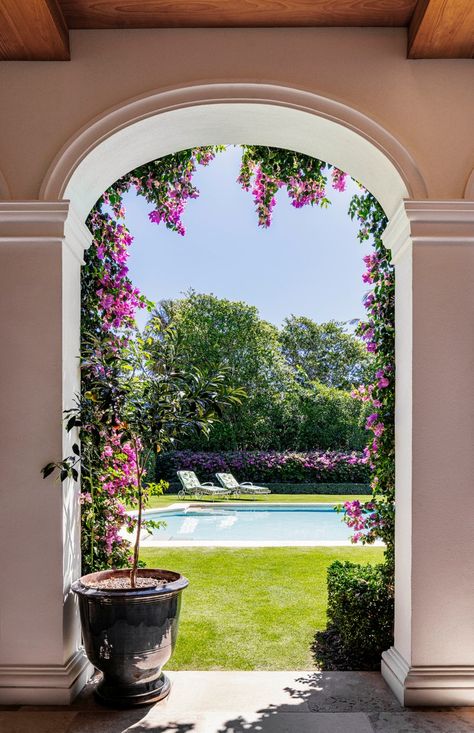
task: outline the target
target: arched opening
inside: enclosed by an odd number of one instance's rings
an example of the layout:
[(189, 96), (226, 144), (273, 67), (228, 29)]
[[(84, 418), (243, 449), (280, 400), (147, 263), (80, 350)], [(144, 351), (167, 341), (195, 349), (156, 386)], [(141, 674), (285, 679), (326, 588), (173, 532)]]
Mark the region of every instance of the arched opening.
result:
[[(317, 107), (321, 100), (307, 99), (308, 95), (268, 87), (259, 91), (259, 99), (240, 101), (214, 100), (203, 103), (192, 102), (188, 97), (197, 91), (201, 99), (203, 90), (183, 90), (187, 102), (174, 100), (174, 109), (170, 111), (170, 100), (166, 94), (157, 99), (137, 100), (127, 108), (128, 124), (123, 120), (124, 110), (118, 110), (98, 121), (78, 136), (53, 165), (42, 189), (43, 197), (61, 196), (70, 200), (79, 219), (83, 222), (95, 200), (115, 180), (138, 165), (180, 149), (211, 144), (250, 143), (290, 149), (330, 161), (359, 180), (378, 197), (389, 216), (396, 210), (402, 199), (414, 191), (419, 194), (424, 188), (422, 180), (409, 158), (390, 136), (359, 115), (356, 122), (350, 110), (337, 109), (338, 105), (325, 99), (324, 110), (308, 110), (308, 101)], [(289, 94), (299, 96), (298, 100), (274, 99)], [(262, 90), (271, 100), (261, 100)], [(153, 112), (146, 113), (144, 106), (152, 106)], [(379, 138), (377, 146), (373, 143), (376, 133)], [(206, 93), (221, 91), (207, 88)], [(99, 143), (96, 137), (101, 127)], [(340, 117), (338, 121), (333, 120), (337, 113)], [(91, 142), (92, 134), (95, 138), (95, 145)], [(242, 89), (231, 90), (242, 94)]]

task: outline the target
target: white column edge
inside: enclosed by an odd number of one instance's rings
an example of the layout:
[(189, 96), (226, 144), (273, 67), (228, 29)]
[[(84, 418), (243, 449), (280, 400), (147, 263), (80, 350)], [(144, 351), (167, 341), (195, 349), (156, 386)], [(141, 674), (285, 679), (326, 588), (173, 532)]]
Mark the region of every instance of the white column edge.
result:
[(80, 649), (63, 665), (0, 665), (0, 704), (11, 705), (37, 704), (60, 705), (69, 704), (80, 691), (95, 671), (82, 650)]
[(63, 243), (79, 261), (83, 265), (83, 253), (90, 245), (92, 241), (92, 234), (77, 214), (70, 201), (66, 200), (56, 201), (35, 201), (0, 201), (0, 243), (11, 244), (17, 241), (32, 245), (56, 242)]
[(474, 201), (461, 199), (451, 200), (418, 200), (404, 199), (390, 220), (382, 237), (385, 246), (392, 251), (392, 262), (397, 262), (410, 244), (440, 244), (459, 243), (474, 244)]
[(388, 651), (383, 653), (381, 671), (383, 677), (394, 693), (401, 704), (405, 706), (472, 706), (474, 702), (474, 666), (457, 665), (444, 666), (410, 666), (395, 648), (391, 647)]

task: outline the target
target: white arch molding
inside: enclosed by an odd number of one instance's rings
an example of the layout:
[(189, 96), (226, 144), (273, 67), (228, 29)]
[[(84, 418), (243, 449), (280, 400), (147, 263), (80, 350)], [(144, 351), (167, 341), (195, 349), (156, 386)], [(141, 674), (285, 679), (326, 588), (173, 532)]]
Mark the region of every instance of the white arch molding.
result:
[(139, 165), (179, 150), (197, 146), (220, 144), (259, 144), (295, 150), (334, 164), (358, 180), (378, 198), (390, 218), (404, 197), (422, 199), (427, 197), (427, 189), (422, 175), (410, 153), (386, 130), (364, 114), (339, 102), (301, 90), (269, 84), (232, 83), (200, 85), (163, 90), (136, 98), (110, 110), (93, 120), (70, 139), (56, 157), (46, 175), (40, 191), (40, 200), (68, 199), (73, 201), (77, 214), (84, 220), (101, 193), (116, 180)]
[[(395, 647), (384, 655), (383, 674), (403, 704), (474, 704), (474, 668), (472, 534), (474, 457), (469, 437), (474, 433), (474, 414), (466, 397), (472, 389), (472, 283), (474, 240), (474, 203), (467, 200), (473, 187), (469, 182), (465, 201), (429, 201), (421, 169), (403, 144), (370, 117), (335, 100), (305, 91), (271, 84), (219, 83), (160, 90), (129, 100), (94, 119), (75, 134), (57, 154), (45, 176), (38, 202), (0, 202), (0, 242), (7, 242), (3, 294), (14, 317), (7, 323), (6, 334), (13, 345), (3, 368), (6, 377), (5, 413), (15, 415), (23, 403), (37, 422), (26, 430), (21, 412), (4, 437), (7, 460), (0, 464), (5, 485), (15, 486), (6, 509), (12, 528), (21, 524), (27, 537), (36, 532), (37, 516), (46, 538), (40, 559), (34, 545), (28, 558), (32, 572), (25, 577), (25, 544), (19, 534), (0, 533), (0, 550), (9, 553), (6, 586), (12, 589), (2, 608), (5, 641), (0, 654), (0, 703), (66, 703), (82, 687), (89, 671), (81, 651), (77, 611), (69, 595), (70, 582), (78, 572), (78, 506), (73, 489), (59, 494), (40, 485), (39, 466), (68, 450), (60, 416), (79, 386), (77, 357), (80, 331), (80, 262), (92, 238), (84, 223), (95, 201), (113, 182), (138, 165), (187, 147), (217, 144), (259, 144), (295, 150), (331, 162), (361, 182), (380, 201), (390, 221), (384, 239), (396, 261), (396, 340), (397, 398), (396, 415), (397, 475)], [(466, 509), (452, 518), (445, 514), (445, 488), (450, 483), (452, 501)], [(449, 336), (449, 349), (432, 331), (434, 323)], [(28, 585), (28, 605), (17, 585), (17, 572)], [(16, 368), (29, 360), (37, 365), (35, 371)], [(48, 565), (47, 592), (41, 569)], [(24, 515), (23, 506), (30, 506), (31, 520)], [(441, 515), (443, 542), (439, 543)]]

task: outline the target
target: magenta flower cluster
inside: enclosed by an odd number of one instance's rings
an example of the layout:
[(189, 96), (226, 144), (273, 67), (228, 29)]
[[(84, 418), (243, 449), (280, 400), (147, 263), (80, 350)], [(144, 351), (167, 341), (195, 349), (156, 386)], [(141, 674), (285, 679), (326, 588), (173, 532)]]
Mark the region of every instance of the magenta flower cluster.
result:
[(361, 540), (366, 539), (369, 530), (374, 530), (384, 525), (377, 512), (375, 503), (371, 501), (363, 503), (358, 500), (353, 501), (348, 501), (344, 503), (345, 517), (345, 523), (354, 531), (351, 540), (355, 545)]
[(136, 489), (138, 481), (137, 468), (137, 458), (134, 448), (129, 442), (121, 443), (121, 433), (119, 428), (105, 436), (105, 443), (101, 454), (102, 472), (99, 476), (99, 480), (102, 490), (105, 495), (103, 505), (106, 518), (106, 528), (104, 540), (107, 554), (111, 554), (119, 547), (129, 543), (120, 532), (125, 528), (133, 528), (135, 521), (127, 513), (123, 502), (127, 499), (130, 503), (136, 495)]
[[(367, 268), (362, 277), (364, 283), (373, 285), (373, 289), (365, 297), (364, 302), (368, 315), (368, 321), (360, 324), (358, 330), (369, 352), (375, 355), (376, 365), (373, 384), (360, 386), (351, 393), (354, 398), (371, 405), (373, 411), (368, 415), (365, 427), (372, 435), (364, 453), (373, 473), (371, 484), (374, 500), (364, 503), (357, 501), (345, 503), (346, 522), (354, 531), (352, 542), (371, 541), (383, 535), (387, 520), (393, 521), (393, 505), (389, 497), (392, 490), (393, 475), (389, 466), (392, 459), (386, 455), (393, 453), (393, 440), (391, 436), (386, 440), (387, 429), (393, 433), (393, 411), (390, 406), (394, 391), (394, 366), (389, 355), (393, 353), (393, 333), (391, 320), (387, 320), (387, 314), (393, 313), (393, 272), (386, 251), (379, 244), (378, 251), (363, 258)], [(385, 486), (380, 485), (379, 473), (383, 478)]]
[(173, 160), (173, 165), (166, 170), (161, 170), (159, 166), (152, 163), (137, 169), (133, 173), (126, 176), (114, 185), (111, 191), (105, 194), (104, 201), (111, 204), (117, 217), (122, 219), (125, 215), (122, 199), (123, 194), (132, 188), (155, 207), (148, 215), (151, 222), (157, 224), (162, 223), (170, 229), (184, 237), (186, 231), (182, 218), (188, 201), (199, 197), (199, 192), (193, 183), (193, 176), (197, 169), (197, 165), (206, 166), (215, 158), (216, 149), (211, 147), (194, 149), (189, 151), (189, 155), (182, 155)]
[(95, 236), (94, 243), (101, 266), (96, 278), (96, 293), (98, 301), (97, 305), (102, 323), (102, 329), (108, 332), (112, 331), (116, 332), (134, 326), (137, 309), (146, 307), (146, 301), (141, 295), (138, 289), (133, 286), (128, 276), (127, 261), (129, 257), (129, 248), (133, 242), (133, 238), (125, 226), (96, 211), (90, 218), (90, 225)]
[(333, 167), (332, 170), (332, 185), (333, 189), (343, 193), (346, 189), (347, 181), (347, 173), (344, 172), (337, 168)]
[[(267, 175), (258, 163), (254, 164), (249, 162), (244, 172), (236, 179), (245, 191), (251, 191), (258, 217), (258, 225), (267, 229), (271, 224), (273, 211), (276, 205), (276, 194), (279, 189), (286, 187), (287, 193), (293, 207), (298, 209), (308, 205), (320, 205), (326, 201), (326, 179), (322, 176), (314, 177), (305, 177), (303, 173), (292, 176), (285, 180), (276, 176)], [(332, 185), (333, 189), (342, 192), (346, 189), (347, 174), (334, 167), (331, 169)]]

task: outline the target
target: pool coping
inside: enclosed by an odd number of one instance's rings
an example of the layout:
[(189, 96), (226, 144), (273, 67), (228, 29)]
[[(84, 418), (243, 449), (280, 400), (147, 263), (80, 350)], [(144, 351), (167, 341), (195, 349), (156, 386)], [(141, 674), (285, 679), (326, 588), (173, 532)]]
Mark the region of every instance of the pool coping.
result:
[[(147, 531), (147, 536), (143, 537), (140, 542), (141, 548), (183, 548), (187, 547), (224, 548), (250, 548), (281, 547), (347, 547), (364, 548), (368, 545), (355, 544), (348, 540), (322, 540), (318, 541), (304, 540), (283, 541), (279, 540), (164, 540), (146, 539), (149, 534)], [(214, 506), (223, 506), (227, 507), (238, 506), (248, 507), (253, 505), (237, 501), (218, 502), (214, 503), (194, 501), (184, 502), (176, 502), (166, 507), (144, 510), (143, 515), (155, 514), (172, 510), (179, 508), (184, 509)], [(342, 502), (280, 502), (259, 502), (258, 506), (262, 507), (297, 506), (330, 506), (344, 503)], [(377, 547), (385, 547), (384, 543), (379, 540), (370, 545)], [(128, 512), (132, 516), (136, 516), (138, 512), (133, 510)]]

